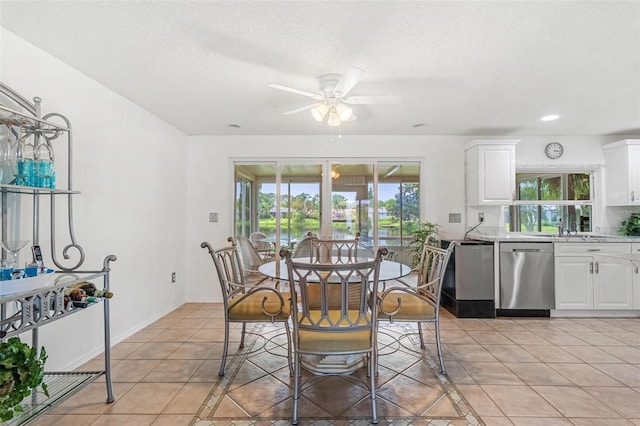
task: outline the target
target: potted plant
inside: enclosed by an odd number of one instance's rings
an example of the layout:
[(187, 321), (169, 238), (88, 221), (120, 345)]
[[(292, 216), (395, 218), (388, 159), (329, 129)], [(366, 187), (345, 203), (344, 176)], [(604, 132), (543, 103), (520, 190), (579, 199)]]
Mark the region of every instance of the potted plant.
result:
[(419, 229), (410, 234), (414, 236), (414, 240), (411, 244), (411, 248), (410, 252), (411, 258), (411, 267), (414, 268), (418, 267), (420, 260), (424, 244), (435, 246), (439, 243), (437, 239), (434, 235), (438, 230), (438, 226), (436, 223), (428, 222), (420, 223)]
[(626, 236), (640, 236), (640, 212), (631, 213), (631, 214), (627, 220), (622, 221), (620, 233)]
[(44, 366), (47, 356), (45, 349), (41, 347), (40, 354), (36, 349), (24, 343), (17, 337), (11, 337), (5, 342), (0, 343), (0, 421), (6, 421), (11, 419), (15, 416), (21, 414), (24, 410), (20, 403), (40, 385), (47, 398), (49, 396), (46, 384), (43, 383), (44, 371)]

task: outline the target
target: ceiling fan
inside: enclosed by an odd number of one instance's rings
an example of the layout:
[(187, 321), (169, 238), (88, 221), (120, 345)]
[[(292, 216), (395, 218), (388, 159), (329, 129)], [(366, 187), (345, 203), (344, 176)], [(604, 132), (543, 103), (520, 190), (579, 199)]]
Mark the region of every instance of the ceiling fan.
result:
[(356, 118), (350, 105), (365, 104), (398, 104), (403, 99), (399, 96), (347, 96), (364, 75), (365, 71), (355, 67), (348, 67), (343, 75), (337, 74), (325, 74), (318, 78), (319, 89), (320, 93), (313, 93), (275, 83), (269, 83), (267, 86), (277, 89), (309, 97), (318, 102), (283, 113), (285, 115), (290, 115), (309, 110), (314, 118), (319, 122), (323, 121), (326, 116), (328, 126), (338, 126), (347, 121), (352, 121)]

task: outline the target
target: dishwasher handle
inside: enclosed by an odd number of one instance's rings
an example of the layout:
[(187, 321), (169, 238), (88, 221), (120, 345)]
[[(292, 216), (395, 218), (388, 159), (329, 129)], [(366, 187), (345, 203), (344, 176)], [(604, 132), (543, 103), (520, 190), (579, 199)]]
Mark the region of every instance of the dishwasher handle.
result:
[(512, 249), (512, 252), (540, 252), (543, 250), (539, 249), (527, 249), (521, 248), (519, 249)]

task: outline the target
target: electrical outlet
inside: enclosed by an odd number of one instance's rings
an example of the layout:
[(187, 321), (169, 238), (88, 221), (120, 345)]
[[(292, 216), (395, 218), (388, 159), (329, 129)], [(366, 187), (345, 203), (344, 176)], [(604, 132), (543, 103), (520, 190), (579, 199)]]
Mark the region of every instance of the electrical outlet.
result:
[(209, 212), (209, 222), (218, 222), (218, 213), (211, 212), (210, 214)]
[(449, 223), (461, 223), (461, 213), (449, 213)]
[(174, 283), (176, 282), (176, 273), (174, 272), (172, 272), (171, 277), (171, 282)]
[(484, 212), (478, 212), (478, 221), (482, 222), (483, 220), (484, 222)]

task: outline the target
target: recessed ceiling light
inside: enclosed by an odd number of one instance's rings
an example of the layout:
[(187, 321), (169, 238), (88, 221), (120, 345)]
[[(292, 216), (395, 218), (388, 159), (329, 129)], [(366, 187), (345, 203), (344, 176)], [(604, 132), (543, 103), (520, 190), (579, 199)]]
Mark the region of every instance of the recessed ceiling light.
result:
[(557, 120), (559, 117), (559, 115), (551, 114), (553, 115), (548, 115), (541, 117), (540, 121), (550, 121)]

